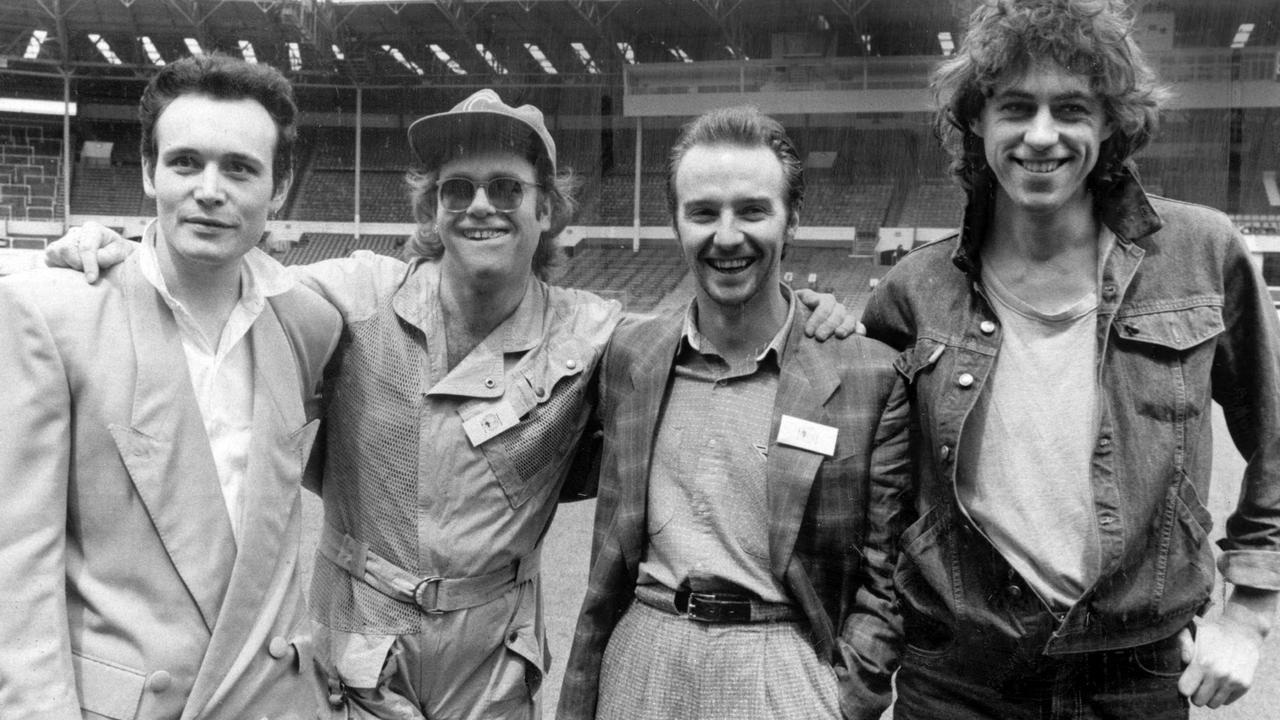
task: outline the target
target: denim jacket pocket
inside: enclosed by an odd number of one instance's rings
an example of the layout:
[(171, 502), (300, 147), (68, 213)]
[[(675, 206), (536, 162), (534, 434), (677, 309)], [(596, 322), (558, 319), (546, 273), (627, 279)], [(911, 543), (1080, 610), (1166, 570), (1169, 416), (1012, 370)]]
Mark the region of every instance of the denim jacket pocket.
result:
[(914, 384), (919, 373), (934, 366), (945, 351), (946, 345), (930, 338), (919, 338), (915, 344), (900, 354), (894, 361), (895, 370), (902, 376), (908, 385)]
[(1212, 529), (1212, 519), (1190, 479), (1183, 475), (1168, 492), (1165, 526), (1160, 534), (1160, 555), (1166, 560), (1158, 565), (1160, 576), (1156, 578), (1156, 590), (1153, 594), (1157, 615), (1164, 616), (1179, 613), (1200, 605), (1211, 592), (1214, 580), (1214, 563), (1209, 534)]
[(901, 541), (902, 550), (894, 574), (894, 580), (902, 610), (905, 638), (909, 651), (918, 656), (943, 656), (955, 641), (949, 626), (953, 623), (952, 598), (939, 589), (949, 587), (950, 563), (945, 533), (950, 525), (941, 509), (933, 508), (915, 521), (903, 534)]
[(513, 374), (510, 384), (511, 403), (519, 417), (519, 423), (485, 443), (482, 448), (512, 507), (518, 508), (531, 498), (558, 481), (566, 464), (570, 461), (587, 419), (585, 404), (586, 383), (590, 382), (590, 373), (584, 372), (593, 366), (592, 350), (581, 343), (566, 341), (555, 345), (532, 358)]
[(1157, 311), (1144, 311), (1139, 309), (1116, 316), (1116, 327), (1120, 337), (1128, 341), (1165, 347), (1177, 351), (1186, 351), (1220, 334), (1225, 330), (1220, 301), (1215, 304), (1205, 299), (1202, 304), (1174, 309), (1164, 309)]

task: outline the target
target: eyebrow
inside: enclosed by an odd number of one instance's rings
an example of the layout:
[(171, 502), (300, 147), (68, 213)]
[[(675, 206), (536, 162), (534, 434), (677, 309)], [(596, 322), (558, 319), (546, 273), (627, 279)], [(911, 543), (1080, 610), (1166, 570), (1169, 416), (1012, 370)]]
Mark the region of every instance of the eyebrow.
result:
[[(1099, 98), (1090, 93), (1079, 91), (1070, 91), (1068, 92), (1054, 95), (1050, 97), (1050, 102), (1077, 101), (1099, 102)], [(995, 93), (994, 98), (1021, 99), (1032, 100), (1037, 99), (1037, 95), (1026, 91), (1015, 89), (1008, 89)]]
[[(245, 162), (257, 165), (265, 165), (264, 160), (253, 155), (233, 151), (219, 155), (220, 161), (234, 161)], [(164, 150), (159, 156), (166, 158), (172, 157), (178, 155), (191, 154), (203, 156), (207, 155), (207, 153), (197, 148), (188, 146), (177, 146)]]

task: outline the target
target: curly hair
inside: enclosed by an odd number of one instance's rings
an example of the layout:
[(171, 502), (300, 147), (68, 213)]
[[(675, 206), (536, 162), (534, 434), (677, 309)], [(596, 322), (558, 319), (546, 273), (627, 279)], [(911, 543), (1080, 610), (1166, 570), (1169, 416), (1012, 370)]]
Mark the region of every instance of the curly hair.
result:
[(1086, 181), (1091, 189), (1101, 189), (1115, 182), (1131, 164), (1131, 157), (1148, 144), (1157, 128), (1159, 111), (1170, 91), (1159, 82), (1150, 63), (1132, 38), (1132, 16), (1123, 0), (985, 0), (971, 15), (967, 32), (956, 55), (942, 62), (932, 76), (932, 88), (939, 108), (935, 122), (935, 133), (952, 158), (950, 172), (966, 191), (973, 191), (982, 175), (991, 172), (985, 160), (983, 140), (970, 129), (999, 83), (1026, 71), (1039, 61), (1051, 61), (1070, 72), (1087, 76), (1114, 130), (1101, 145), (1098, 161)]
[[(549, 208), (550, 226), (540, 237), (532, 258), (532, 270), (539, 279), (547, 280), (558, 259), (555, 249), (555, 240), (573, 219), (578, 207), (575, 197), (578, 181), (570, 168), (564, 167), (556, 170), (539, 148), (535, 138), (531, 137), (515, 153), (525, 158), (533, 165), (537, 184), (539, 216), (544, 212), (543, 208)], [(405, 176), (413, 216), (417, 226), (406, 244), (405, 254), (408, 259), (438, 260), (446, 251), (436, 228), (437, 184), (440, 168), (445, 164), (469, 153), (461, 147), (457, 152), (441, 157), (435, 167), (411, 169)], [(480, 153), (490, 148), (473, 150)]]

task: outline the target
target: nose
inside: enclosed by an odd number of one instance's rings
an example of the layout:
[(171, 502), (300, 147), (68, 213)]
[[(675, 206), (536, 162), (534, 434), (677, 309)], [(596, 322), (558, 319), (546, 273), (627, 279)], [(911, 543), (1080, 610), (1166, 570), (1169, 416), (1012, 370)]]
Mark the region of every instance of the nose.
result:
[(483, 217), (495, 212), (494, 206), (490, 203), (487, 192), (487, 188), (483, 185), (476, 185), (473, 198), (467, 210), (468, 215)]
[(722, 217), (716, 227), (713, 241), (716, 247), (725, 248), (731, 248), (743, 242), (744, 236), (742, 232), (731, 217)]
[(1024, 142), (1031, 147), (1038, 149), (1045, 149), (1057, 143), (1059, 134), (1050, 108), (1042, 105), (1031, 119), (1024, 135)]
[(210, 163), (205, 166), (199, 177), (199, 183), (195, 191), (195, 199), (202, 204), (221, 204), (226, 200), (223, 192), (219, 170), (216, 164)]

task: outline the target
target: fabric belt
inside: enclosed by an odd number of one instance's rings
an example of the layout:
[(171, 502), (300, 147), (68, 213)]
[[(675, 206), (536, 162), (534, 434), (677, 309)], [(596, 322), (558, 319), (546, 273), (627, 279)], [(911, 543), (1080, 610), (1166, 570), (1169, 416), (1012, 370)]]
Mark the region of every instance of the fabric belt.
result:
[(424, 613), (435, 614), (483, 605), (500, 597), (510, 589), (536, 577), (540, 570), (540, 548), (507, 567), (482, 575), (459, 578), (448, 578), (434, 575), (420, 576), (408, 572), (381, 557), (366, 544), (325, 524), (318, 547), (319, 553), (352, 576), (394, 600), (416, 604)]
[(675, 591), (658, 584), (637, 585), (634, 593), (637, 600), (653, 608), (698, 622), (718, 624), (732, 623), (782, 622), (802, 620), (803, 615), (794, 605), (760, 601), (746, 595), (730, 593), (702, 593), (685, 590)]

